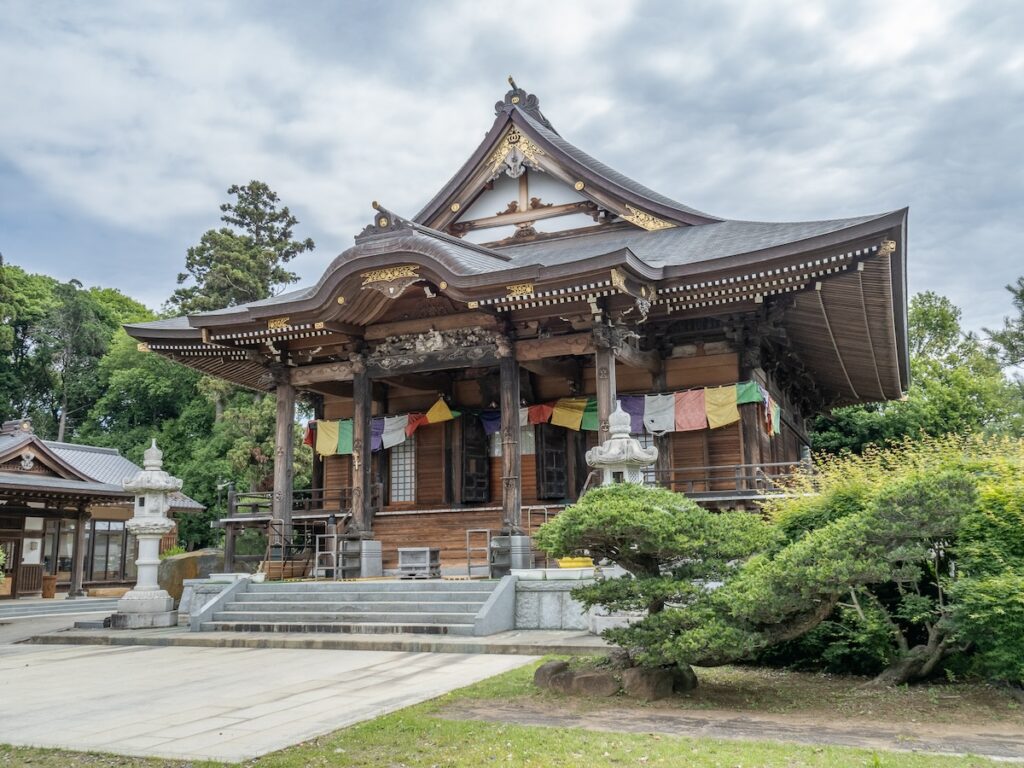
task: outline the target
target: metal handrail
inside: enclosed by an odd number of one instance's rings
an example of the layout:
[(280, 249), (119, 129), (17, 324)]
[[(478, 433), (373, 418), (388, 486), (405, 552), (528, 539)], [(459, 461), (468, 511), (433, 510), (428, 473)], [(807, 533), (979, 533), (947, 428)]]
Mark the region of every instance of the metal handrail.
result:
[(799, 475), (811, 474), (813, 470), (807, 462), (764, 462), (753, 464), (696, 466), (646, 470), (645, 473), (653, 477), (654, 484), (687, 494), (710, 494), (730, 491), (752, 493), (782, 492), (788, 480)]
[[(346, 515), (352, 511), (352, 487), (326, 487), (324, 488), (298, 489), (293, 490), (291, 511), (295, 513), (327, 511)], [(231, 491), (228, 495), (228, 517), (252, 517), (262, 515), (271, 515), (273, 511), (273, 491), (257, 492), (241, 492)], [(375, 511), (380, 509), (383, 495), (383, 487), (379, 482), (371, 486), (371, 504)]]

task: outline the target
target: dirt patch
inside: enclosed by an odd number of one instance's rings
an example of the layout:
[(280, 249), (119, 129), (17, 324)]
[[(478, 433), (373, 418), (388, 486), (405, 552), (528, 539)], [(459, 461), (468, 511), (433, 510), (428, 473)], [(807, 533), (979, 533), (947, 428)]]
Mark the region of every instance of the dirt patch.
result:
[(673, 736), (784, 742), (815, 745), (829, 745), (942, 754), (971, 754), (1024, 763), (1024, 728), (1014, 724), (992, 723), (984, 725), (908, 722), (899, 724), (853, 719), (830, 720), (806, 715), (757, 713), (712, 709), (689, 711), (659, 707), (639, 707), (617, 700), (613, 706), (577, 708), (568, 700), (517, 699), (509, 701), (458, 701), (446, 706), (434, 715), (447, 719), (510, 723), (531, 726), (568, 727), (607, 732), (627, 732), (661, 734)]

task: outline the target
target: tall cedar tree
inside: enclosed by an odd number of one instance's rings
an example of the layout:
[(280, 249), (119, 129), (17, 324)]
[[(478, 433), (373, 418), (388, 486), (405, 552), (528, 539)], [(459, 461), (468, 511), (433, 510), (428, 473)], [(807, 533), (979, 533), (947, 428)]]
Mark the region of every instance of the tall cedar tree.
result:
[(1006, 366), (1024, 366), (1024, 276), (1018, 278), (1015, 284), (1007, 285), (1006, 289), (1011, 293), (1013, 305), (1017, 311), (1017, 317), (1006, 317), (1004, 321), (1004, 327), (999, 330), (985, 329), (987, 334), (997, 347), (1002, 361)]
[(207, 231), (196, 246), (188, 249), (186, 261), (186, 271), (178, 275), (177, 283), (182, 284), (192, 281), (192, 285), (175, 290), (168, 303), (168, 309), (185, 314), (224, 308), (270, 297), (287, 285), (296, 282), (299, 277), (282, 266), (298, 255), (315, 247), (313, 239), (293, 240), (293, 227), (299, 223), (287, 206), (281, 207), (278, 195), (261, 181), (254, 180), (245, 185), (232, 185), (227, 191), (237, 199), (221, 205), (222, 221), (231, 226)]

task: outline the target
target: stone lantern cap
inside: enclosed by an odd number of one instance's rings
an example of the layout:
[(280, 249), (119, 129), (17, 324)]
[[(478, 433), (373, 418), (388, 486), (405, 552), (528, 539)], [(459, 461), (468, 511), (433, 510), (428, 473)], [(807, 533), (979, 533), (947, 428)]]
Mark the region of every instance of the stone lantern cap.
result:
[(588, 465), (599, 469), (618, 470), (627, 468), (634, 469), (650, 466), (657, 461), (658, 451), (656, 447), (644, 448), (639, 441), (630, 436), (631, 416), (622, 410), (620, 401), (616, 401), (616, 409), (609, 417), (610, 438), (603, 444), (587, 451), (586, 458)]
[(157, 446), (154, 438), (151, 445), (144, 453), (144, 468), (136, 473), (134, 477), (123, 481), (122, 485), (126, 491), (139, 495), (150, 493), (168, 493), (179, 491), (183, 484), (182, 480), (171, 476), (166, 472), (162, 470), (162, 452)]

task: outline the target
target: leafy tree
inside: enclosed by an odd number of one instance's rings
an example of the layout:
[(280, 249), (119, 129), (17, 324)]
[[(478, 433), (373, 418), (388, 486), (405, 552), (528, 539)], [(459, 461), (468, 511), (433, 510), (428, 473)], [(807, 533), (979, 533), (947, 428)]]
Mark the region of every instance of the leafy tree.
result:
[(1024, 366), (1024, 276), (1018, 278), (1015, 284), (1007, 285), (1006, 289), (1011, 293), (1013, 305), (1017, 312), (1017, 317), (1005, 317), (1003, 329), (993, 330), (985, 329), (988, 336), (997, 347), (1004, 365), (1009, 366)]
[(170, 309), (186, 314), (222, 308), (267, 298), (299, 278), (283, 266), (298, 255), (315, 247), (313, 239), (293, 240), (293, 227), (299, 223), (287, 206), (279, 207), (279, 197), (265, 183), (254, 180), (245, 186), (233, 185), (227, 192), (237, 200), (221, 205), (222, 221), (231, 226), (205, 232), (198, 245), (189, 249), (186, 258), (186, 271), (178, 275), (179, 285), (192, 280), (192, 285), (177, 289), (168, 303)]
[(0, 410), (4, 419), (26, 416), (32, 418), (41, 434), (54, 433), (56, 426), (47, 407), (53, 384), (48, 351), (40, 342), (38, 325), (56, 303), (55, 294), (56, 280), (45, 276), (29, 274), (15, 265), (5, 264), (0, 271), (7, 288), (5, 298), (0, 306), (0, 321), (8, 332), (6, 347), (0, 350), (0, 356), (5, 364), (0, 367)]
[(847, 450), (859, 452), (869, 445), (880, 446), (906, 437), (939, 436), (946, 434), (979, 432), (1016, 434), (1021, 431), (1022, 391), (1007, 380), (996, 357), (977, 337), (962, 331), (960, 310), (947, 299), (927, 291), (912, 298), (909, 314), (911, 365), (911, 384), (905, 400), (838, 408), (815, 419), (813, 441), (816, 449), (831, 453)]

